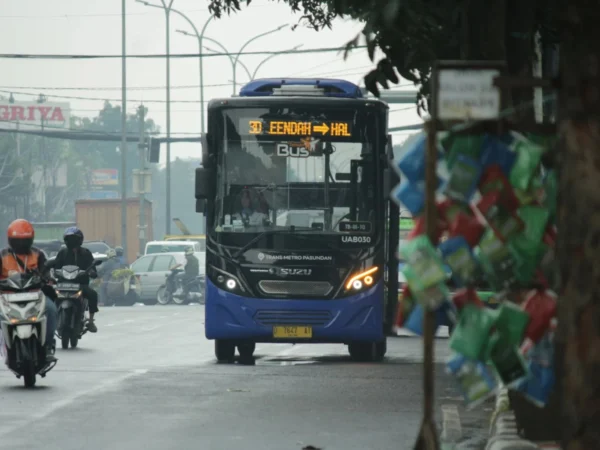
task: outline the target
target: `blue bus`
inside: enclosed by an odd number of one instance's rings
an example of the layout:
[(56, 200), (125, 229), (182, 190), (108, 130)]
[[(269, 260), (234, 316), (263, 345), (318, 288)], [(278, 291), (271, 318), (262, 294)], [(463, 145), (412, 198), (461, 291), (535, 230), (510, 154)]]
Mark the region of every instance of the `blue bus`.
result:
[[(359, 361), (381, 361), (386, 353), (386, 304), (384, 298), (384, 280), (389, 277), (393, 284), (391, 318), (397, 299), (397, 261), (393, 260), (398, 236), (392, 244), (385, 229), (390, 209), (389, 193), (392, 174), (388, 163), (393, 156), (390, 138), (387, 134), (388, 106), (383, 101), (365, 98), (359, 87), (347, 81), (324, 79), (259, 79), (246, 84), (234, 98), (212, 99), (208, 105), (207, 133), (202, 137), (202, 167), (195, 170), (196, 211), (206, 214), (206, 237), (205, 335), (215, 342), (215, 356), (220, 361), (233, 361), (236, 347), (241, 357), (252, 357), (256, 343), (341, 343), (347, 345), (352, 359)], [(398, 229), (399, 215), (396, 208), (394, 228)]]

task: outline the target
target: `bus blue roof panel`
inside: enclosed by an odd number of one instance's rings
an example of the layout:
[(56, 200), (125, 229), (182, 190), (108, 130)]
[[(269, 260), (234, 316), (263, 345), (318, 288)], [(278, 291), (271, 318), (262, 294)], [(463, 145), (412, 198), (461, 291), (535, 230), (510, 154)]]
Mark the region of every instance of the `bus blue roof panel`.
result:
[(273, 95), (273, 89), (281, 88), (283, 85), (290, 86), (317, 86), (325, 90), (325, 95), (330, 97), (359, 98), (363, 97), (360, 87), (355, 84), (345, 80), (334, 79), (302, 78), (272, 78), (268, 79), (262, 79), (254, 80), (241, 87), (239, 95), (243, 97), (250, 97), (269, 96)]

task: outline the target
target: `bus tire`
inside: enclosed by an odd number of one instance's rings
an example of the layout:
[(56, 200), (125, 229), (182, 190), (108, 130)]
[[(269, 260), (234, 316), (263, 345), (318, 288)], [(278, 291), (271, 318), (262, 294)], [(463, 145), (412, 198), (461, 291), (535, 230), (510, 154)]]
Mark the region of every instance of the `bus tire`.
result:
[(231, 341), (223, 340), (215, 340), (215, 346), (214, 344), (215, 354), (216, 358), (218, 362), (233, 362), (235, 355), (235, 345)]
[(254, 350), (255, 352), (256, 344), (253, 342), (243, 342), (245, 343), (238, 344), (237, 347), (239, 355), (241, 360), (249, 360), (253, 358)]
[(358, 362), (379, 362), (383, 360), (387, 351), (387, 341), (385, 340), (378, 342), (360, 342), (350, 343), (348, 346), (349, 353), (352, 360)]

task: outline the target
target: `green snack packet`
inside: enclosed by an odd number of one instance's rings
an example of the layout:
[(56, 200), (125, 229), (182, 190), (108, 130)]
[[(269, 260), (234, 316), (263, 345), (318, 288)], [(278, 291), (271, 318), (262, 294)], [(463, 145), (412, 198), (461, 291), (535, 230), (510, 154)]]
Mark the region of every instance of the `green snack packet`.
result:
[(517, 213), (525, 225), (524, 230), (510, 240), (508, 246), (512, 255), (516, 262), (515, 275), (519, 282), (525, 284), (530, 282), (534, 276), (536, 270), (546, 250), (546, 246), (542, 242), (550, 215), (547, 209), (539, 206), (527, 205), (518, 209)]
[(529, 314), (512, 302), (503, 302), (497, 312), (495, 323), (496, 328), (509, 342), (513, 346), (519, 346), (522, 342), (525, 331), (530, 319)]
[(467, 304), (461, 310), (458, 321), (451, 336), (449, 345), (452, 350), (463, 355), (467, 358), (473, 360), (481, 360), (484, 356), (491, 330), (494, 324), (494, 317), (491, 311), (486, 308), (481, 308), (472, 304)]
[(486, 135), (450, 135), (441, 140), (442, 145), (447, 152), (446, 157), (446, 164), (449, 171), (452, 170), (458, 156), (464, 155), (478, 162), (481, 158), (482, 147)]
[(490, 285), (494, 291), (501, 291), (513, 285), (516, 280), (514, 273), (514, 268), (516, 263), (509, 249), (495, 234), (490, 228), (485, 233), (477, 248), (475, 250), (475, 254), (479, 261), (482, 269)]
[(402, 255), (407, 263), (403, 270), (410, 288), (415, 296), (417, 291), (423, 291), (432, 286), (445, 282), (447, 277), (441, 258), (426, 236), (421, 235), (404, 244), (401, 250)]
[(509, 179), (514, 188), (524, 192), (529, 190), (532, 179), (538, 170), (542, 155), (544, 152), (544, 148), (529, 140), (517, 140), (515, 147), (517, 158), (513, 167), (510, 173)]
[(507, 387), (514, 387), (529, 376), (528, 368), (518, 348), (511, 344), (511, 339), (499, 331), (495, 331), (490, 338), (488, 344), (488, 356), (494, 369), (503, 385)]
[(450, 291), (444, 283), (440, 283), (429, 287), (424, 290), (415, 291), (413, 294), (415, 298), (425, 309), (430, 310), (437, 310), (450, 296)]

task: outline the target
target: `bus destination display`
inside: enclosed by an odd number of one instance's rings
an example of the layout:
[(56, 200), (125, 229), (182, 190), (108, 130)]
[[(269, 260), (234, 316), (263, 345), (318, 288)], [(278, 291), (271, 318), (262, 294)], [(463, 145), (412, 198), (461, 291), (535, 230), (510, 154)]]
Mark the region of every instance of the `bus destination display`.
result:
[(352, 137), (351, 123), (346, 121), (313, 121), (291, 120), (279, 120), (243, 119), (240, 124), (240, 129), (250, 135), (290, 136), (313, 136)]

